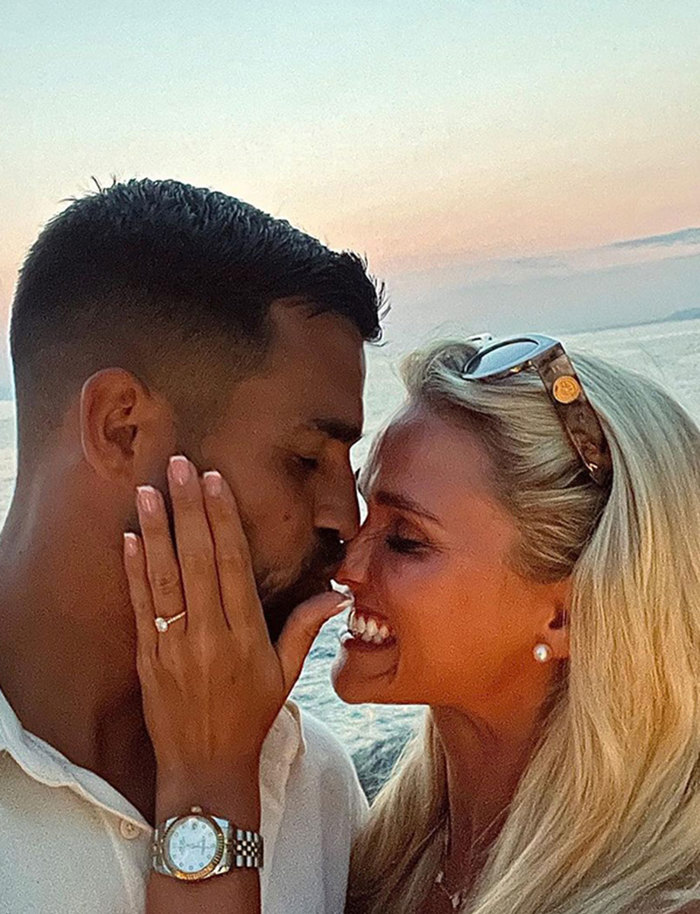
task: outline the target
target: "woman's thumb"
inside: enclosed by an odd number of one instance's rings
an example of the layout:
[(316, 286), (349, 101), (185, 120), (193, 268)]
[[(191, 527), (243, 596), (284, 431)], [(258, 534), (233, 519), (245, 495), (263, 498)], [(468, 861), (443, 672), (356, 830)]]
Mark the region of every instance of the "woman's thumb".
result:
[(352, 605), (353, 600), (345, 594), (330, 591), (313, 597), (296, 607), (286, 623), (275, 646), (281, 666), (286, 690), (288, 695), (300, 674), (307, 655), (315, 639), (324, 623)]

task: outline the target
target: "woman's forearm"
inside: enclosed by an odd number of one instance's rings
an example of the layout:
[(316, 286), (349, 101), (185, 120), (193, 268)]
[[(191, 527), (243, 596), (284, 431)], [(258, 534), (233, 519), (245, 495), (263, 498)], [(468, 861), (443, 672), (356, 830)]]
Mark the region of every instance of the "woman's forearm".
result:
[(171, 458), (168, 479), (176, 537), (174, 544), (163, 494), (150, 486), (139, 486), (137, 501), (141, 535), (129, 532), (124, 537), (124, 561), (137, 630), (136, 662), (141, 686), (145, 719), (157, 762), (157, 797), (156, 870), (149, 879), (146, 914), (257, 914), (260, 910), (260, 833), (259, 757), (265, 738), (297, 679), (313, 641), (324, 622), (348, 605), (337, 593), (325, 592), (296, 607), (275, 645), (271, 640), (257, 589), (250, 553), (235, 497), (219, 473), (209, 470), (201, 480), (194, 466), (181, 454)]

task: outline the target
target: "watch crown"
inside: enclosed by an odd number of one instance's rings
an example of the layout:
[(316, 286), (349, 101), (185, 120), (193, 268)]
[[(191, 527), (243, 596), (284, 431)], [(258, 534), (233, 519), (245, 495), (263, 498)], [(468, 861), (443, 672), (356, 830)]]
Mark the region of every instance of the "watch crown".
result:
[(198, 806), (192, 806), (190, 812), (196, 814), (200, 814), (203, 812), (202, 807)]

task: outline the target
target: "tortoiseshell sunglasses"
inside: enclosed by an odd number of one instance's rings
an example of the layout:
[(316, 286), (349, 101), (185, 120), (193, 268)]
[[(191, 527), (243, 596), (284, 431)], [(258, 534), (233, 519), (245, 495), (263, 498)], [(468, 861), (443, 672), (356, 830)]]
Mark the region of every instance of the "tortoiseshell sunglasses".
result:
[(596, 483), (602, 486), (608, 484), (612, 471), (612, 463), (608, 444), (598, 416), (586, 395), (572, 363), (560, 342), (555, 339), (537, 334), (527, 334), (495, 340), (488, 334), (470, 338), (470, 342), (483, 342), (483, 347), (469, 359), (462, 372), (464, 380), (483, 381), (498, 380), (531, 368), (537, 371), (567, 433), (587, 470)]

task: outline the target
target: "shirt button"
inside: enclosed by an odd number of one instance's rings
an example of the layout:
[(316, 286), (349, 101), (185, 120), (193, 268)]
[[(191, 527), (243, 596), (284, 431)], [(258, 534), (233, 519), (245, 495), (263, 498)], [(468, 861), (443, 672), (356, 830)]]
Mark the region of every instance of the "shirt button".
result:
[(120, 822), (120, 832), (123, 838), (130, 840), (137, 838), (140, 834), (140, 829), (133, 823), (127, 820), (123, 819)]

